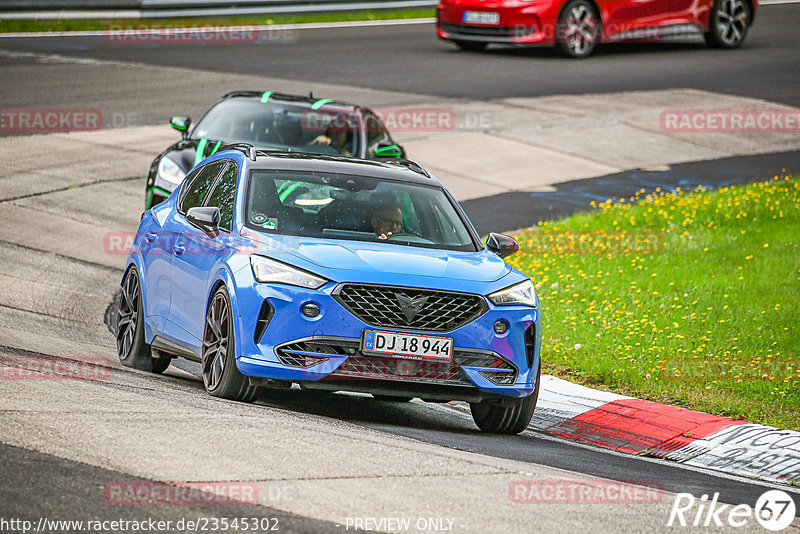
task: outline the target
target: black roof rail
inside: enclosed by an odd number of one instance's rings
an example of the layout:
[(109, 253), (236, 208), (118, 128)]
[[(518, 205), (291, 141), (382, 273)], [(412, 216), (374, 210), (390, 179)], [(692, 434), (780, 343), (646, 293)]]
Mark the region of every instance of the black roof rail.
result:
[[(326, 100), (325, 104), (331, 104), (347, 107), (360, 108), (364, 108), (364, 106), (334, 99), (322, 99), (314, 97), (313, 92), (309, 90), (307, 94), (295, 94), (283, 93), (275, 91), (266, 91), (270, 96), (270, 100), (284, 100), (292, 102), (305, 102), (313, 104), (321, 100)], [(264, 95), (265, 91), (243, 90), (231, 91), (223, 95), (220, 99), (221, 100), (237, 97), (260, 97)]]
[(252, 160), (256, 162), (257, 154), (265, 155), (269, 155), (263, 151), (257, 151), (255, 147), (251, 144), (247, 143), (234, 143), (221, 146), (220, 151), (229, 149), (233, 150), (237, 150), (242, 152), (248, 156)]

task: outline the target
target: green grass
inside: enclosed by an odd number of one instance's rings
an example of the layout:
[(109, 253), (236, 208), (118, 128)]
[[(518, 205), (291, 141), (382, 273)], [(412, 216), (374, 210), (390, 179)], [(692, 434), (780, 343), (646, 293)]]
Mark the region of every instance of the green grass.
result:
[(734, 418), (800, 430), (800, 239), (800, 179), (778, 177), (765, 183), (715, 190), (636, 197), (601, 204), (598, 210), (515, 233), (523, 251), (511, 260), (532, 278), (539, 289), (544, 324), (542, 348), (545, 372), (601, 388)]
[(68, 31), (87, 31), (108, 29), (110, 25), (125, 28), (173, 28), (177, 27), (255, 25), (325, 22), (405, 19), (435, 17), (435, 9), (386, 10), (355, 12), (328, 13), (288, 16), (279, 16), (265, 15), (246, 17), (224, 18), (176, 18), (142, 19), (94, 20), (73, 19), (69, 20), (0, 20), (0, 33), (19, 32)]

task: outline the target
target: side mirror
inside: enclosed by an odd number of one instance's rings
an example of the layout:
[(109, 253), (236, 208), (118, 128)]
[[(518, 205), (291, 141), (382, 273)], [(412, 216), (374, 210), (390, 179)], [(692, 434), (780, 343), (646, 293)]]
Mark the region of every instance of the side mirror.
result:
[(395, 143), (385, 142), (381, 142), (376, 147), (374, 151), (374, 156), (377, 158), (405, 158), (405, 152), (402, 146)]
[(503, 258), (515, 253), (519, 250), (519, 246), (516, 240), (512, 237), (496, 233), (490, 233), (486, 240), (486, 246), (489, 250)]
[(193, 207), (187, 211), (186, 218), (189, 223), (199, 228), (214, 238), (219, 232), (220, 211), (218, 207)]
[(169, 123), (172, 128), (181, 132), (183, 138), (186, 139), (188, 136), (188, 131), (191, 124), (191, 118), (184, 116), (174, 116), (170, 119)]

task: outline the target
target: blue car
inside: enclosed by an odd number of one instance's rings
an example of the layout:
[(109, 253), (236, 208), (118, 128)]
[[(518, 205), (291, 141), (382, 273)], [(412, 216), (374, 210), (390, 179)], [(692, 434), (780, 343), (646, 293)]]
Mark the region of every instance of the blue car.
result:
[(128, 257), (120, 299), (117, 344), (121, 364), (157, 373), (165, 371), (173, 357), (182, 357), (201, 363), (204, 388), (213, 396), (250, 403), (267, 388), (299, 386), (308, 389), (365, 392), (384, 400), (467, 401), (478, 428), (488, 432), (517, 433), (528, 427), (539, 391), (541, 323), (538, 299), (531, 279), (502, 260), (519, 248), (509, 236), (489, 234), (485, 247), (459, 205), (441, 183), (415, 163), (404, 160), (381, 162), (334, 156), (257, 150), (250, 145), (236, 145), (200, 162), (168, 199), (144, 213)]

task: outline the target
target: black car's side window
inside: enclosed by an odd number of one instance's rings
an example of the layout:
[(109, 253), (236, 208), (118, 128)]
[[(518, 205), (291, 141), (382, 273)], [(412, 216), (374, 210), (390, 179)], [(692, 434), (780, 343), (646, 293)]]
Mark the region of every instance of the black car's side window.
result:
[(214, 189), (211, 193), (206, 204), (208, 207), (218, 207), (220, 210), (220, 220), (219, 227), (224, 230), (231, 231), (234, 211), (238, 173), (238, 166), (231, 162), (221, 175)]
[(374, 115), (370, 114), (366, 114), (365, 118), (365, 122), (367, 141), (367, 157), (373, 157), (378, 144), (384, 142), (391, 142), (391, 138), (388, 132), (378, 118)]
[(206, 165), (185, 181), (182, 188), (179, 212), (185, 214), (190, 208), (203, 205), (208, 193), (215, 182), (220, 172), (227, 163), (227, 161), (220, 161)]

